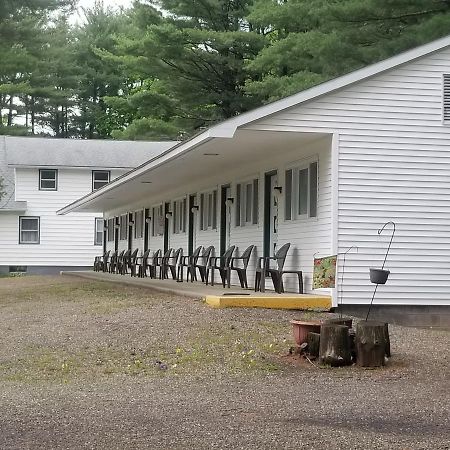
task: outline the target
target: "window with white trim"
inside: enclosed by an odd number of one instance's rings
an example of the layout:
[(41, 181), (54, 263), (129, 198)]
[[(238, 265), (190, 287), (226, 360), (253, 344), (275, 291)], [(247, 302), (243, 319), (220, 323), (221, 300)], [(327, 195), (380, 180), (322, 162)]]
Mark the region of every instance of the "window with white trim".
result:
[(40, 217), (19, 216), (19, 244), (40, 244)]
[(96, 170), (92, 171), (92, 190), (94, 191), (102, 187), (110, 182), (110, 171), (100, 170)]
[(200, 194), (199, 216), (200, 216), (200, 230), (217, 229), (217, 190), (211, 190), (213, 191), (204, 192)]
[(108, 242), (110, 242), (114, 241), (115, 236), (114, 235), (115, 228), (114, 227), (115, 223), (115, 219), (113, 218), (111, 218), (107, 220), (107, 238)]
[(246, 226), (258, 224), (259, 218), (259, 179), (254, 179), (244, 182), (236, 184), (235, 226)]
[(187, 204), (187, 200), (188, 199), (184, 198), (179, 200), (175, 200), (173, 203), (172, 217), (173, 219), (173, 234), (186, 233), (186, 222)]
[(134, 214), (134, 238), (139, 239), (143, 237), (143, 232), (144, 214), (144, 210), (139, 210), (141, 211), (136, 211)]
[(152, 208), (152, 236), (162, 236), (164, 233), (164, 219), (163, 206), (162, 204)]
[(126, 240), (128, 237), (128, 214), (125, 214), (120, 216), (119, 233), (119, 240)]
[(40, 169), (39, 172), (39, 190), (43, 190), (56, 191), (57, 189), (57, 173), (58, 173), (56, 169)]
[(104, 222), (103, 218), (95, 218), (95, 231), (94, 244), (97, 245), (103, 245)]
[(313, 218), (317, 217), (318, 187), (318, 161), (313, 161), (299, 166), (290, 168), (285, 171), (285, 220), (290, 220), (306, 218)]

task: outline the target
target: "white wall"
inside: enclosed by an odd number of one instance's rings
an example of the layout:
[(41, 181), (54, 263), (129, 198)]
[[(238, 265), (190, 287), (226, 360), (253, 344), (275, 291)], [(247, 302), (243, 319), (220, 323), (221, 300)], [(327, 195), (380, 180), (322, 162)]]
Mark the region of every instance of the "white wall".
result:
[(338, 197), (338, 244), (340, 252), (353, 245), (359, 246), (359, 253), (347, 255), (344, 285), (344, 303), (368, 303), (374, 288), (369, 282), (368, 268), (381, 266), (390, 235), (389, 229), (379, 238), (376, 230), (390, 219), (396, 222), (397, 230), (386, 266), (392, 272), (387, 284), (379, 288), (375, 300), (377, 304), (450, 305), (450, 126), (442, 123), (442, 73), (450, 73), (450, 50), (446, 49), (304, 105), (283, 112), (254, 124), (248, 128), (264, 130), (334, 132), (339, 134)]
[[(16, 201), (27, 201), (27, 211), (20, 215), (40, 217), (40, 244), (19, 244), (19, 214), (0, 214), (0, 265), (47, 266), (91, 266), (95, 256), (102, 253), (102, 246), (94, 245), (95, 217), (102, 217), (102, 214), (75, 213), (64, 216), (57, 216), (56, 211), (69, 203), (90, 192), (92, 185), (91, 170), (85, 169), (58, 169), (58, 191), (42, 191), (38, 190), (39, 180), (39, 169), (16, 169)], [(123, 173), (123, 171), (112, 171), (111, 177), (114, 178)]]

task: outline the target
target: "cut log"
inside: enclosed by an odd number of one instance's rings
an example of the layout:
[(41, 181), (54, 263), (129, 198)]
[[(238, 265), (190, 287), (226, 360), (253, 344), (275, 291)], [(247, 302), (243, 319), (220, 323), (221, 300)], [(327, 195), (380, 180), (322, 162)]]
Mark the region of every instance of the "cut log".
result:
[(335, 366), (340, 366), (349, 365), (351, 362), (350, 345), (348, 332), (349, 328), (346, 326), (337, 324), (327, 323), (322, 325), (320, 336), (319, 359), (320, 363)]
[(363, 367), (379, 367), (385, 364), (386, 343), (385, 332), (385, 324), (381, 322), (369, 321), (362, 321), (357, 324), (356, 331), (356, 343), (357, 365)]
[(334, 318), (325, 320), (325, 323), (332, 323), (336, 324), (345, 325), (350, 328), (352, 327), (352, 318), (344, 317), (340, 318)]
[(320, 337), (320, 333), (310, 332), (308, 332), (307, 339), (307, 350), (310, 356), (316, 358), (319, 356)]

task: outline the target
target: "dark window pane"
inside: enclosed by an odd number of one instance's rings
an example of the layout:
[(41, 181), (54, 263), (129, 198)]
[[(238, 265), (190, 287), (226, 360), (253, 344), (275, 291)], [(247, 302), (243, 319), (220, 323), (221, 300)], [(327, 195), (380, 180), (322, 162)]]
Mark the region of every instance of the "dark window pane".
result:
[(27, 231), (34, 231), (38, 230), (38, 219), (26, 218), (22, 218), (21, 221), (21, 226), (22, 230)]
[(56, 187), (56, 181), (54, 180), (41, 180), (41, 189), (55, 189)]
[(292, 185), (293, 171), (290, 169), (285, 171), (285, 220), (291, 220), (292, 218)]
[(50, 180), (55, 180), (56, 178), (56, 170), (41, 170), (41, 179)]

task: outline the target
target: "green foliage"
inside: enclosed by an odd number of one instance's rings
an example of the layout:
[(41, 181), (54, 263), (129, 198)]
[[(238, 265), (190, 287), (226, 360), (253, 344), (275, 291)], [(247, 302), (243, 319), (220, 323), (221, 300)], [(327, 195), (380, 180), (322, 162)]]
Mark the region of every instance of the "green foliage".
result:
[[(273, 101), (447, 34), (450, 17), (450, 1), (446, 0), (200, 0), (136, 0), (130, 10), (112, 11), (96, 1), (93, 7), (84, 11), (86, 21), (77, 27), (68, 26), (67, 15), (74, 2), (70, 0), (3, 0), (0, 5), (0, 123), (6, 131), (35, 134), (44, 130), (61, 137), (136, 139), (179, 139), (191, 135), (200, 129), (268, 102)], [(15, 128), (24, 119), (25, 127)]]

